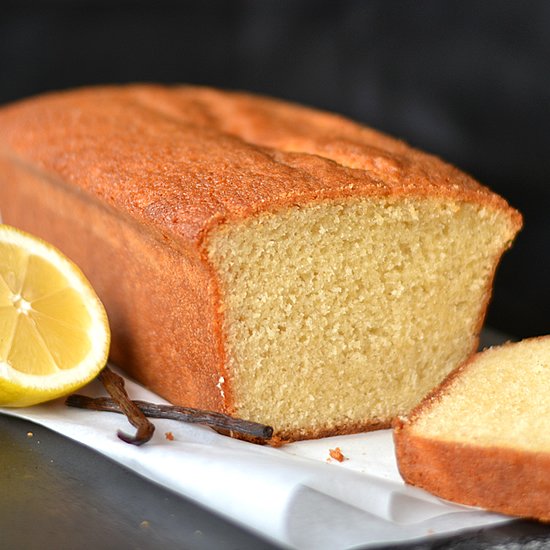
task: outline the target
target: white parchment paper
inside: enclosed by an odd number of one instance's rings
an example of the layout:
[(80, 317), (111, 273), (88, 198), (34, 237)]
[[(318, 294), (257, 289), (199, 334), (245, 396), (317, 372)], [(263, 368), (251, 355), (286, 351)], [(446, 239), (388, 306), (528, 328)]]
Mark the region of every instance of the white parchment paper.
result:
[[(121, 414), (67, 408), (62, 399), (42, 405), (23, 409), (0, 409), (4, 413), (36, 422), (92, 448), (145, 477), (189, 498), (286, 547), (317, 550), (375, 546), (452, 533), (508, 521), (505, 517), (445, 502), (418, 489), (404, 485), (396, 467), (392, 437), (389, 430), (294, 443), (278, 448), (259, 446), (222, 436), (205, 427), (168, 420), (153, 420), (156, 427), (155, 438), (140, 448), (121, 442), (116, 435), (118, 428), (133, 433), (133, 429)], [(127, 379), (127, 390), (132, 398), (165, 403), (161, 398)], [(98, 382), (94, 382), (78, 392), (92, 396), (105, 394)], [(346, 459), (341, 463), (329, 458), (329, 450), (339, 446)], [(166, 439), (166, 432), (172, 432), (174, 440)]]

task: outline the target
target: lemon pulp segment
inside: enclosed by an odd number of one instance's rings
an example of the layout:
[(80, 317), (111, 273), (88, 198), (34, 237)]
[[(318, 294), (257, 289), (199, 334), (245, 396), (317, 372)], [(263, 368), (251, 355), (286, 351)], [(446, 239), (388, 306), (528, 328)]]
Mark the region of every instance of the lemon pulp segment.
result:
[(53, 398), (73, 390), (93, 378), (106, 362), (110, 337), (106, 314), (99, 300), (78, 268), (49, 244), (8, 226), (0, 226), (0, 405), (23, 406)]
[(6, 243), (0, 243), (0, 257), (15, 259), (16, 270), (5, 263), (0, 264), (1, 292), (0, 324), (3, 336), (0, 348), (0, 360), (6, 362), (14, 369), (31, 374), (45, 374), (76, 365), (86, 356), (91, 347), (88, 331), (91, 319), (82, 299), (74, 289), (70, 288), (67, 279), (43, 259)]

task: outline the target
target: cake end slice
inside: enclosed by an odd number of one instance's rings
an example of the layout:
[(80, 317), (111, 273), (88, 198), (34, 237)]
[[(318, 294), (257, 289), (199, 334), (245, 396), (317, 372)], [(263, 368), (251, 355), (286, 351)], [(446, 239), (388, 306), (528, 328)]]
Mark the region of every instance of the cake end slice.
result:
[(451, 373), (438, 388), (431, 392), (407, 418), (401, 418), (395, 423), (394, 438), (399, 469), (405, 481), (446, 499), (463, 504), (481, 507), (496, 512), (550, 522), (550, 336), (544, 336), (485, 350)]

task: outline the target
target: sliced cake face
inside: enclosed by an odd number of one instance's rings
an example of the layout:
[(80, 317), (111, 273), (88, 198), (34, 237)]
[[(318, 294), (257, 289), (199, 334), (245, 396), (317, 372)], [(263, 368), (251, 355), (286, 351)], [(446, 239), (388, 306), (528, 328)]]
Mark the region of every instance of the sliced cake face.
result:
[(224, 224), (212, 232), (208, 241), (208, 256), (217, 274), (222, 303), (228, 373), (233, 393), (235, 415), (271, 424), (280, 434), (306, 437), (327, 434), (338, 428), (347, 430), (387, 425), (396, 415), (408, 412), (427, 392), (474, 350), (496, 263), (517, 230), (507, 213), (477, 204), (433, 198), (377, 198), (372, 197), (292, 207), (236, 223)]
[(550, 453), (550, 336), (490, 349), (477, 356), (475, 361), (466, 367), (460, 376), (456, 376), (434, 401), (432, 406), (423, 410), (411, 424), (412, 433), (420, 437), (484, 447), (496, 447), (527, 451)]

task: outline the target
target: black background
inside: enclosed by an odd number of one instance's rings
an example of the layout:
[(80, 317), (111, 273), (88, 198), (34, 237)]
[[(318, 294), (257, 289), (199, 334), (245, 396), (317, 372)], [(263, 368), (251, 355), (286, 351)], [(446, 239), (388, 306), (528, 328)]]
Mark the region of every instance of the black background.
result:
[(512, 250), (506, 254), (497, 275), (494, 296), (487, 323), (517, 338), (550, 332), (550, 4), (547, 0), (498, 1), (446, 0), (393, 1), (389, 0), (304, 0), (150, 1), (53, 1), (33, 2), (4, 0), (0, 18), (0, 104), (45, 91), (89, 84), (140, 81), (183, 82), (254, 91), (336, 111), (394, 135), (449, 160), (501, 194), (525, 215), (525, 226)]

